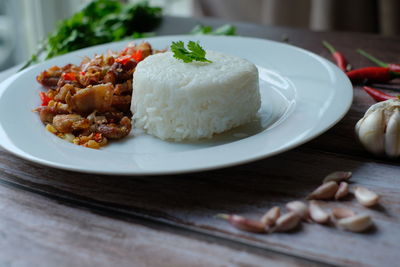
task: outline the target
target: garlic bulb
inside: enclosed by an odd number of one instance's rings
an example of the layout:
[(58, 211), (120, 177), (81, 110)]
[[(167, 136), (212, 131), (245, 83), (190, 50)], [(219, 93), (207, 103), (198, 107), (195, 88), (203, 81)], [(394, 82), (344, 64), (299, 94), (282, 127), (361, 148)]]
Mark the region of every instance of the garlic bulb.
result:
[(373, 105), (368, 109), (363, 118), (358, 121), (355, 127), (355, 131), (358, 138), (362, 145), (370, 152), (379, 155), (386, 155), (390, 157), (400, 157), (400, 99), (390, 99)]

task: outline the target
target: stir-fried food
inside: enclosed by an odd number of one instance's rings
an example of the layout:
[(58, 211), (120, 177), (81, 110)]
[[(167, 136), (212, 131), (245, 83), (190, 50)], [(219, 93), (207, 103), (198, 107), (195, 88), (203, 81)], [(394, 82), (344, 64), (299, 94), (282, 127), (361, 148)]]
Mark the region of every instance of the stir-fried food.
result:
[(130, 133), (132, 126), (130, 106), (132, 94), (132, 78), (137, 64), (147, 56), (160, 51), (154, 51), (148, 42), (137, 45), (130, 44), (123, 50), (117, 53), (109, 52), (105, 54), (97, 55), (93, 58), (85, 57), (79, 66), (71, 64), (62, 67), (54, 66), (44, 71), (37, 76), (37, 81), (48, 91), (40, 92), (41, 106), (35, 109), (39, 114), (41, 121), (46, 125), (46, 129), (60, 137), (76, 144), (92, 148), (99, 148), (107, 144), (109, 139), (120, 139), (125, 137)]

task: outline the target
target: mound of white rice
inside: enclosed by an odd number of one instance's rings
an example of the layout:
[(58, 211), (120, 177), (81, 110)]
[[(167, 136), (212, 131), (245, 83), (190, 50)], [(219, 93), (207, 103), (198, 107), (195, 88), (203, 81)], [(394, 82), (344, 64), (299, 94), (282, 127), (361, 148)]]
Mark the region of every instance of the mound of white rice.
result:
[(259, 91), (258, 72), (255, 65), (248, 61), (240, 58), (208, 50), (206, 56), (213, 63), (203, 63), (197, 62), (185, 63), (173, 57), (171, 52), (162, 53), (150, 56), (138, 64), (134, 73), (133, 86), (133, 98), (131, 108), (134, 115), (135, 126), (143, 129), (148, 133), (162, 139), (168, 139), (178, 141), (185, 139), (211, 138), (215, 133), (220, 133), (232, 128), (249, 122), (257, 112), (261, 104)]

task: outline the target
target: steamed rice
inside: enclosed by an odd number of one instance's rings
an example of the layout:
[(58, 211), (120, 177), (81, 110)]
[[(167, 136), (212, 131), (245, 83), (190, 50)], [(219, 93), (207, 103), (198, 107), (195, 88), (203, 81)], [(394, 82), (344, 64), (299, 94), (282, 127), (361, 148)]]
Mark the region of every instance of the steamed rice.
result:
[(256, 114), (261, 104), (259, 91), (258, 72), (256, 66), (250, 62), (240, 58), (208, 50), (206, 57), (213, 63), (203, 63), (197, 62), (185, 63), (173, 57), (171, 52), (162, 53), (150, 56), (138, 64), (134, 73), (132, 109), (134, 116), (135, 126), (143, 129), (148, 133), (162, 139), (167, 139), (178, 141), (189, 139), (211, 138), (214, 134), (223, 132), (232, 128), (249, 122)]

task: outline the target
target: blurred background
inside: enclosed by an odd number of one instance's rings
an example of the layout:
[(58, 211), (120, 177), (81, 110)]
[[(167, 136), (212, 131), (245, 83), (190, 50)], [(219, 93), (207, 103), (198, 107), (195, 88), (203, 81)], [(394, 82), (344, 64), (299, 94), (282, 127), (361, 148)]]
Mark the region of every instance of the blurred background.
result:
[[(400, 0), (149, 0), (151, 5), (162, 6), (164, 15), (183, 16), (194, 16), (198, 17), (205, 16), (217, 17), (235, 21), (253, 22), (268, 25), (304, 28), (319, 31), (345, 31), (366, 32), (398, 37), (400, 33)], [(49, 32), (53, 30), (59, 20), (70, 16), (91, 0), (0, 0), (0, 70), (5, 69), (28, 59), (35, 50), (39, 42), (45, 38)], [(138, 2), (141, 0), (125, 0), (124, 2)]]

